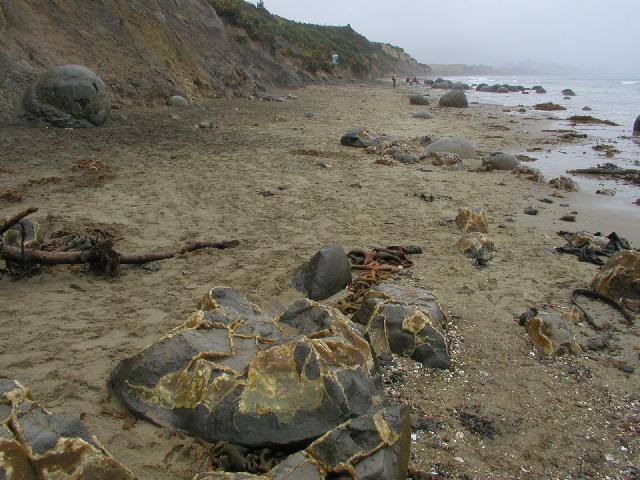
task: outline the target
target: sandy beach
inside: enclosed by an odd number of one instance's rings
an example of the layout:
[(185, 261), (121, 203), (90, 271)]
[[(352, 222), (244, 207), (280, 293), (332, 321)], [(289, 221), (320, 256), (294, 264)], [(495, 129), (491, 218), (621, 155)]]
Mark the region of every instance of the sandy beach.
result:
[[(498, 105), (471, 105), (467, 110), (437, 107), (438, 91), (430, 90), (431, 107), (409, 106), (410, 86), (379, 83), (306, 87), (290, 92), (295, 97), (281, 103), (244, 99), (215, 99), (183, 109), (115, 110), (106, 126), (85, 131), (0, 125), (0, 192), (17, 189), (25, 196), (19, 204), (0, 199), (1, 216), (34, 204), (41, 210), (33, 216), (47, 233), (103, 231), (120, 238), (115, 247), (124, 253), (174, 246), (193, 240), (240, 240), (240, 247), (224, 251), (204, 250), (155, 264), (157, 268), (124, 267), (120, 276), (106, 279), (76, 267), (49, 267), (24, 279), (0, 273), (0, 363), (3, 375), (20, 380), (53, 412), (80, 416), (109, 451), (143, 480), (189, 479), (207, 467), (203, 443), (134, 419), (110, 396), (105, 383), (116, 362), (141, 350), (183, 321), (210, 287), (229, 285), (274, 315), (303, 295), (290, 286), (292, 273), (326, 242), (337, 242), (346, 249), (415, 244), (424, 250), (407, 273), (409, 281), (434, 291), (451, 320), (452, 369), (445, 371), (418, 369), (410, 360), (398, 359), (396, 382), (387, 385), (389, 395), (409, 404), (422, 425), (413, 440), (411, 465), (444, 478), (503, 479), (524, 478), (636, 478), (620, 472), (640, 472), (639, 326), (625, 326), (605, 307), (593, 305), (593, 311), (608, 318), (633, 355), (623, 359), (636, 370), (626, 374), (604, 355), (577, 355), (550, 359), (537, 353), (516, 318), (530, 307), (548, 305), (569, 309), (572, 289), (589, 283), (598, 267), (552, 251), (564, 243), (557, 230), (616, 232), (640, 247), (640, 229), (625, 214), (594, 208), (588, 192), (562, 193), (565, 198), (551, 197), (556, 190), (506, 172), (476, 172), (482, 155), (497, 151), (535, 156), (534, 147), (554, 148), (560, 141), (545, 129), (556, 128), (542, 111), (518, 116)], [(464, 171), (451, 171), (425, 160), (415, 165), (380, 165), (373, 154), (340, 145), (340, 136), (355, 126), (405, 139), (461, 137), (477, 143), (478, 159), (466, 160)], [(488, 268), (480, 269), (453, 247), (462, 233), (450, 220), (461, 207), (483, 208), (489, 217), (489, 234), (500, 249)], [(83, 160), (101, 161), (110, 168), (103, 179), (73, 167)], [(431, 121), (412, 118), (411, 113), (427, 108), (435, 114)], [(568, 210), (579, 211), (575, 224), (558, 220)], [(522, 213), (530, 206), (540, 209), (535, 217)], [(539, 202), (549, 196), (554, 204)]]

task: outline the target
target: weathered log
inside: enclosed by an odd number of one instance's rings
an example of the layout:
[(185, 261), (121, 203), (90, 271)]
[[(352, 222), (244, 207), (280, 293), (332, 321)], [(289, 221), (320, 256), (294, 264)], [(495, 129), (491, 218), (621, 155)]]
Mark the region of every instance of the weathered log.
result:
[[(0, 256), (6, 260), (16, 262), (22, 262), (34, 264), (49, 265), (76, 264), (90, 264), (100, 266), (105, 256), (105, 249), (95, 248), (86, 251), (50, 252), (41, 250), (29, 249), (24, 249), (24, 256), (19, 248), (7, 246), (2, 246)], [(240, 242), (236, 240), (219, 242), (192, 242), (178, 248), (161, 250), (153, 252), (145, 252), (134, 254), (123, 254), (113, 251), (117, 259), (117, 264), (133, 264), (138, 265), (163, 260), (204, 248), (214, 248), (223, 250), (237, 246)]]
[(31, 207), (14, 215), (9, 216), (0, 221), (0, 236), (12, 226), (17, 223), (25, 217), (29, 215), (38, 211), (38, 208), (34, 207)]
[(619, 176), (640, 175), (640, 170), (636, 169), (605, 169), (594, 167), (590, 168), (570, 170), (566, 173), (575, 174), (595, 174), (608, 175)]

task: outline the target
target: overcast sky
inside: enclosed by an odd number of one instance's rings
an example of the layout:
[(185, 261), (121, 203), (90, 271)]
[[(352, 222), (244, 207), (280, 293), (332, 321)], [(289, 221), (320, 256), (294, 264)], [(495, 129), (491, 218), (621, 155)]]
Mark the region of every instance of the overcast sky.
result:
[(420, 61), (426, 63), (506, 64), (527, 61), (568, 65), (590, 69), (595, 68), (614, 74), (640, 74), (640, 0), (456, 0), (407, 0), (401, 1), (361, 0), (264, 0), (266, 8), (273, 13), (291, 19), (311, 23), (338, 25), (349, 25), (372, 40), (391, 43), (402, 47)]

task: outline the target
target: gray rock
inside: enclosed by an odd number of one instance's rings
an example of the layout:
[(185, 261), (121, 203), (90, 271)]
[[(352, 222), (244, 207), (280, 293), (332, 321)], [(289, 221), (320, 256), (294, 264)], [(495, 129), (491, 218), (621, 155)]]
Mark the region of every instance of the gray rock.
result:
[(430, 368), (448, 368), (450, 363), (448, 344), (443, 332), (446, 328), (447, 320), (434, 295), (429, 291), (419, 288), (412, 288), (397, 284), (387, 283), (376, 286), (368, 291), (363, 298), (362, 307), (351, 317), (354, 322), (364, 325), (366, 337), (377, 355), (384, 353), (394, 353), (408, 356)]
[(414, 118), (423, 119), (431, 119), (433, 118), (433, 114), (429, 111), (420, 111), (415, 113), (411, 116)]
[(413, 105), (419, 105), (424, 106), (429, 105), (429, 101), (427, 97), (423, 95), (419, 94), (412, 94), (410, 97), (410, 104)]
[(464, 108), (468, 108), (468, 101), (466, 96), (463, 91), (455, 90), (451, 90), (446, 93), (441, 97), (439, 101), (439, 105), (443, 107)]
[(539, 212), (538, 209), (532, 207), (528, 207), (524, 209), (524, 213), (528, 215), (532, 215), (533, 216), (538, 215)]
[(313, 256), (310, 261), (301, 267), (294, 275), (293, 282), (295, 288), (305, 293), (311, 300), (324, 300), (345, 288), (352, 280), (350, 263), (344, 250), (340, 245), (334, 244), (327, 244)]
[(10, 480), (34, 480), (54, 477), (62, 471), (67, 478), (87, 479), (134, 480), (134, 475), (107, 453), (96, 439), (86, 428), (79, 418), (53, 414), (31, 399), (29, 391), (18, 382), (5, 378), (0, 378), (0, 478)]
[(635, 121), (633, 129), (634, 132), (640, 132), (640, 116), (638, 116)]
[(471, 88), (467, 85), (463, 83), (456, 83), (451, 86), (452, 91), (453, 90), (458, 90), (462, 91), (470, 89)]
[(440, 152), (456, 154), (465, 159), (476, 158), (476, 148), (474, 144), (466, 139), (455, 139), (439, 140), (432, 143), (427, 146), (425, 152), (427, 155), (433, 152)]
[(503, 86), (503, 87), (498, 88), (496, 91), (496, 93), (510, 93), (511, 90), (508, 88)]
[(379, 141), (376, 135), (373, 134), (364, 128), (359, 128), (350, 130), (341, 137), (341, 144), (345, 146), (353, 147), (358, 148), (365, 148), (377, 145)]
[(48, 71), (39, 77), (35, 83), (28, 88), (23, 97), (23, 106), (30, 113), (42, 119), (53, 126), (64, 128), (84, 128), (102, 126), (108, 118), (111, 110), (111, 105), (106, 85), (99, 76), (84, 66), (76, 65), (63, 65)]
[(346, 469), (355, 473), (356, 478), (364, 480), (404, 480), (407, 476), (408, 465), (411, 445), (411, 418), (407, 406), (396, 406), (383, 409), (375, 414), (364, 415), (344, 423), (327, 433), (303, 450), (291, 455), (263, 476), (255, 476), (242, 473), (227, 473), (211, 472), (197, 475), (194, 480), (306, 480), (346, 479), (351, 477), (337, 476), (334, 472)]
[(297, 301), (277, 320), (271, 319), (256, 306), (229, 288), (215, 288), (207, 294), (187, 321), (135, 356), (122, 360), (111, 373), (109, 387), (133, 413), (158, 425), (177, 430), (212, 443), (220, 441), (247, 448), (293, 449), (313, 441), (341, 424), (359, 416), (372, 414), (385, 407), (387, 402), (378, 382), (376, 367), (368, 344), (358, 331), (357, 327), (336, 309), (305, 300)]
[(189, 106), (189, 102), (183, 97), (178, 95), (174, 95), (167, 99), (167, 105), (173, 107), (179, 107), (184, 108)]
[(412, 154), (402, 147), (393, 147), (391, 151), (391, 155), (393, 159), (401, 163), (406, 164), (414, 164), (418, 163), (419, 159), (416, 155)]
[(499, 152), (495, 152), (485, 157), (482, 161), (482, 165), (489, 168), (497, 170), (512, 170), (518, 167), (520, 163), (515, 155)]
[(576, 96), (575, 92), (571, 89), (565, 89), (562, 91), (562, 95), (569, 97)]

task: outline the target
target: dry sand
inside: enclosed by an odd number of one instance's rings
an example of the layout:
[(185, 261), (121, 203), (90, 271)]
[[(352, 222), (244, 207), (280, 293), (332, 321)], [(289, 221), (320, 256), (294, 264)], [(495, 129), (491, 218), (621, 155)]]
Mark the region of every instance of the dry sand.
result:
[[(415, 435), (412, 464), (430, 471), (448, 472), (452, 478), (626, 478), (619, 472), (639, 467), (640, 374), (626, 374), (606, 361), (579, 356), (554, 360), (539, 357), (515, 317), (530, 307), (551, 304), (568, 307), (571, 289), (589, 282), (597, 267), (538, 247), (561, 246), (556, 230), (607, 230), (604, 218), (570, 224), (557, 220), (574, 194), (549, 206), (536, 201), (553, 190), (507, 173), (450, 172), (428, 164), (388, 166), (374, 164), (375, 156), (339, 145), (340, 135), (358, 125), (403, 138), (457, 136), (475, 140), (481, 152), (503, 150), (521, 153), (550, 139), (542, 114), (516, 120), (496, 106), (473, 105), (467, 111), (432, 108), (434, 120), (412, 119), (406, 90), (379, 84), (313, 87), (294, 92), (300, 98), (283, 103), (221, 98), (189, 109), (117, 112), (105, 127), (89, 131), (0, 127), (0, 192), (31, 180), (54, 176), (62, 179), (24, 189), (24, 204), (41, 207), (36, 217), (47, 231), (109, 229), (123, 237), (116, 247), (123, 252), (177, 245), (188, 240), (240, 239), (242, 246), (228, 251), (202, 251), (160, 263), (158, 272), (126, 267), (118, 278), (101, 278), (77, 268), (51, 267), (29, 278), (0, 277), (0, 373), (26, 383), (40, 401), (57, 413), (80, 415), (107, 448), (142, 480), (187, 479), (205, 466), (203, 445), (131, 417), (107, 394), (106, 379), (118, 360), (138, 352), (185, 318), (208, 288), (229, 285), (275, 314), (301, 295), (289, 287), (292, 271), (326, 242), (335, 241), (347, 248), (416, 243), (424, 248), (410, 274), (415, 281), (434, 290), (452, 319), (453, 369), (443, 372), (416, 369), (407, 361), (389, 391), (409, 403), (427, 427)], [(488, 269), (480, 270), (452, 247), (461, 234), (453, 224), (441, 221), (464, 206), (483, 208), (490, 217), (490, 233), (501, 250)], [(72, 168), (78, 160), (99, 160), (109, 165), (115, 178), (94, 185)], [(638, 370), (638, 327), (623, 328), (609, 311), (613, 322), (636, 353), (626, 360)], [(631, 224), (621, 234), (638, 242), (639, 227)], [(0, 199), (0, 212), (12, 213), (21, 206)], [(522, 209), (532, 205), (542, 209), (537, 217), (524, 216)], [(429, 204), (415, 194), (435, 195)], [(316, 155), (301, 154), (298, 149), (317, 150)], [(195, 127), (208, 119), (212, 129)]]

